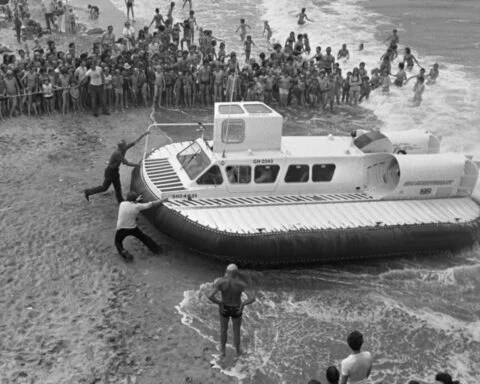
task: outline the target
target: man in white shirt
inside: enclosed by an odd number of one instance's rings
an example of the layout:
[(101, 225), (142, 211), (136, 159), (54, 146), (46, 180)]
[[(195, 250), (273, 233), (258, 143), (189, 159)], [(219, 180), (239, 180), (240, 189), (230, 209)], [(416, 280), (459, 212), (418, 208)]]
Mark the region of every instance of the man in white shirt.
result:
[(137, 226), (136, 220), (139, 213), (144, 210), (161, 205), (164, 202), (168, 200), (168, 198), (154, 202), (144, 203), (140, 203), (142, 196), (134, 192), (129, 192), (127, 195), (127, 200), (120, 203), (117, 224), (117, 228), (115, 236), (115, 245), (120, 255), (128, 262), (133, 261), (133, 256), (123, 248), (123, 240), (128, 236), (134, 236), (144, 243), (153, 253), (157, 253), (161, 251), (162, 247), (158, 245), (149, 237), (142, 232)]
[(104, 114), (109, 115), (104, 102), (104, 91), (103, 87), (104, 81), (102, 68), (95, 63), (94, 60), (90, 69), (86, 72), (85, 77), (90, 78), (90, 91), (92, 107), (93, 113), (96, 118), (98, 115), (97, 106), (98, 100)]
[(363, 335), (358, 331), (354, 331), (347, 337), (347, 342), (353, 353), (351, 354), (341, 362), (341, 375), (340, 384), (366, 384), (372, 368), (372, 358), (370, 352), (361, 352), (361, 348), (363, 344)]

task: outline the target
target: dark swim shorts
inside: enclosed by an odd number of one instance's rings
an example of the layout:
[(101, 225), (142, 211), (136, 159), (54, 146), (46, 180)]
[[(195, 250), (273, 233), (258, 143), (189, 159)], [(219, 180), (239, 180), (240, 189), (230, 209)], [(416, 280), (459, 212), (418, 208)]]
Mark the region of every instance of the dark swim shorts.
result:
[(223, 312), (221, 305), (219, 308), (219, 312), (221, 316), (227, 318), (231, 317), (232, 319), (236, 319), (241, 318), (242, 314), (242, 310), (241, 312), (240, 306), (232, 306), (224, 305), (223, 308)]

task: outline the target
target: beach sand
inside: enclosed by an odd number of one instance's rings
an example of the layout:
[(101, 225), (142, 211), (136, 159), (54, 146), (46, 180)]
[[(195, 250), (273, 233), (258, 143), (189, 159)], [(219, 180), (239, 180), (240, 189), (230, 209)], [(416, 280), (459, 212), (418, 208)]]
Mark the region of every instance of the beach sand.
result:
[[(222, 275), (225, 266), (174, 244), (172, 251), (159, 257), (152, 256), (137, 240), (128, 239), (124, 245), (135, 255), (135, 263), (126, 264), (116, 253), (113, 243), (118, 206), (112, 190), (102, 195), (93, 196), (90, 203), (83, 198), (82, 189), (102, 183), (105, 164), (120, 138), (132, 140), (142, 133), (150, 122), (150, 110), (140, 108), (124, 113), (96, 118), (89, 114), (44, 116), (36, 118), (19, 117), (0, 122), (1, 193), (0, 210), (1, 251), (0, 284), (2, 295), (0, 302), (0, 378), (9, 383), (71, 384), (76, 383), (231, 383), (235, 380), (211, 368), (212, 354), (218, 353), (215, 344), (201, 337), (183, 324), (175, 308), (182, 300), (184, 291), (196, 289), (202, 284)], [(378, 122), (365, 110), (343, 107), (334, 115), (299, 112), (293, 107), (284, 111), (289, 132), (295, 134), (324, 134), (332, 132), (348, 132), (359, 126), (374, 127)], [(161, 121), (180, 121), (186, 116), (177, 112), (162, 111), (154, 116)], [(127, 158), (138, 163), (143, 153), (143, 142), (128, 151)], [(12, 29), (1, 29), (0, 39), (14, 48)], [(172, 243), (161, 234), (142, 224), (143, 228), (159, 243)], [(121, 171), (124, 193), (128, 190), (131, 169), (123, 166)], [(78, 35), (75, 41), (78, 46), (88, 48), (95, 37)], [(73, 37), (52, 35), (61, 49)], [(192, 116), (211, 120), (211, 112), (193, 110)], [(185, 133), (172, 131), (170, 137), (180, 140)]]

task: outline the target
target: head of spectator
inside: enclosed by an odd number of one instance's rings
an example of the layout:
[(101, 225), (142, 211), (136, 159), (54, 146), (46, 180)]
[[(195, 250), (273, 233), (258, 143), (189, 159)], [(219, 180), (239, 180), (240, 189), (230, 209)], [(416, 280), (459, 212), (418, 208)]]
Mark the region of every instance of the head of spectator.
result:
[(321, 382), (315, 379), (310, 379), (312, 380), (309, 380), (308, 384), (321, 384)]
[(117, 143), (117, 145), (120, 150), (124, 150), (126, 149), (128, 144), (127, 144), (126, 140), (123, 139)]
[(340, 377), (340, 373), (338, 369), (334, 366), (331, 366), (327, 368), (326, 373), (326, 378), (329, 384), (338, 384), (339, 382)]
[[(347, 342), (349, 346), (353, 352), (360, 352), (361, 348), (363, 344), (363, 334), (356, 330), (349, 334), (347, 338)], [(356, 72), (355, 71), (356, 67), (354, 70), (354, 74)], [(358, 74), (358, 70), (357, 68), (357, 72)]]
[(460, 384), (459, 381), (454, 381), (451, 376), (451, 375), (445, 372), (439, 372), (441, 373), (437, 373), (435, 377), (436, 383), (434, 384)]
[(126, 200), (130, 202), (136, 202), (139, 197), (139, 196), (136, 192), (132, 191), (131, 191), (127, 193)]

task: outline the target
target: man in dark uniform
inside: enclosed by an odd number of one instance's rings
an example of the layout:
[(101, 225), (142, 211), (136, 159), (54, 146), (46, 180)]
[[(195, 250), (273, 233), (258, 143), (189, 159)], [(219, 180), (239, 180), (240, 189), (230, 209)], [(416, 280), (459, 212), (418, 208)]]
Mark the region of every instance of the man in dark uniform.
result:
[(143, 137), (150, 133), (146, 132), (133, 142), (128, 144), (125, 140), (121, 140), (118, 144), (117, 148), (111, 156), (104, 173), (104, 180), (103, 185), (84, 190), (84, 196), (89, 201), (89, 196), (99, 193), (107, 191), (111, 184), (113, 184), (117, 200), (119, 203), (124, 201), (122, 193), (119, 171), (119, 168), (122, 163), (128, 166), (134, 167), (138, 164), (132, 163), (125, 159), (125, 155), (128, 149), (129, 149), (139, 142)]
[[(214, 284), (214, 288), (208, 297), (208, 299), (219, 306), (220, 322), (221, 327), (220, 344), (220, 352), (222, 357), (225, 357), (228, 327), (229, 319), (232, 318), (234, 341), (237, 356), (241, 355), (242, 351), (240, 347), (240, 333), (242, 318), (243, 308), (255, 301), (255, 295), (248, 292), (248, 285), (241, 277), (238, 268), (235, 264), (230, 264), (226, 269), (225, 276), (217, 280)], [(245, 301), (242, 301), (242, 293), (245, 292), (247, 297)], [(216, 296), (219, 291), (221, 294), (221, 301)]]

